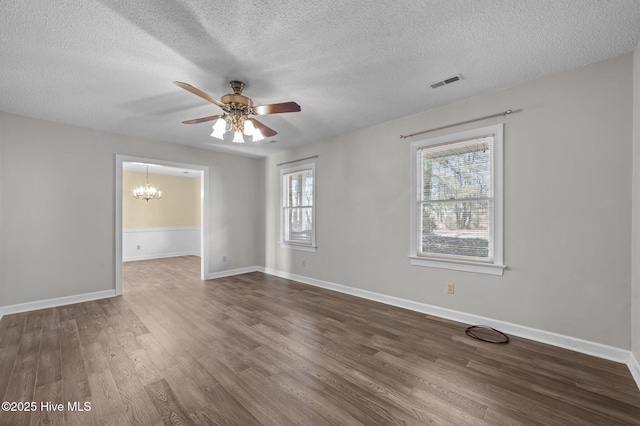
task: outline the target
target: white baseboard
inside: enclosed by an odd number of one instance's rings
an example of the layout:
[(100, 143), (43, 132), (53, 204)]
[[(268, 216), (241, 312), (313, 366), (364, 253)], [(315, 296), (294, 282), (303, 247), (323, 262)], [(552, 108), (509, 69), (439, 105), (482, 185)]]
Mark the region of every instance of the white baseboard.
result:
[(230, 270), (210, 273), (208, 274), (206, 279), (208, 280), (226, 277), (231, 276), (259, 271), (264, 271), (264, 267), (254, 266), (250, 266), (252, 267), (247, 267)]
[(55, 307), (95, 300), (107, 298), (116, 296), (115, 288), (111, 290), (108, 290), (69, 296), (24, 303), (0, 307), (0, 318), (4, 315), (6, 315)]
[(632, 351), (630, 354), (629, 360), (627, 364), (632, 375), (639, 389), (640, 389), (640, 363), (636, 357), (634, 355)]
[(407, 309), (467, 324), (478, 324), (487, 325), (509, 334), (590, 355), (609, 360), (629, 364), (630, 351), (577, 338), (498, 320), (408, 300), (316, 279), (263, 267), (259, 271), (269, 274), (315, 286)]
[(184, 252), (170, 253), (159, 255), (136, 256), (132, 256), (127, 258), (123, 258), (123, 262), (128, 262), (144, 260), (149, 260), (174, 257), (191, 255), (200, 257), (202, 255), (198, 252), (194, 252)]

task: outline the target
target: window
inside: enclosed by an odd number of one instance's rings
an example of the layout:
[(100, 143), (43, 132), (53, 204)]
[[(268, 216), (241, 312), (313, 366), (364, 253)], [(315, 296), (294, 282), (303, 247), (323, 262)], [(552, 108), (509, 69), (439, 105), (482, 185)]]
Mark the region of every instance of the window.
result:
[(315, 229), (315, 162), (297, 167), (281, 170), (282, 184), (282, 242), (281, 247), (311, 251), (315, 251), (316, 246)]
[(502, 184), (502, 124), (477, 129), (411, 143), (412, 170), (411, 229), (410, 259), (412, 265), (425, 266), (501, 275), (504, 270), (502, 233), (503, 223)]

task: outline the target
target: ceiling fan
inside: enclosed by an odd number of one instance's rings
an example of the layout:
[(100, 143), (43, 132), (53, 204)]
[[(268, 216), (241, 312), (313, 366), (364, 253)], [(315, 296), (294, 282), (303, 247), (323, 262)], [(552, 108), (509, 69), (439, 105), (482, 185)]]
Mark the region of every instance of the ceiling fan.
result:
[(184, 121), (181, 123), (188, 124), (195, 124), (210, 121), (217, 120), (213, 127), (212, 136), (222, 140), (225, 133), (233, 129), (235, 133), (232, 142), (244, 143), (243, 135), (252, 136), (254, 142), (276, 135), (278, 133), (249, 115), (262, 115), (297, 112), (302, 109), (295, 101), (255, 106), (252, 99), (241, 94), (246, 85), (239, 81), (231, 81), (230, 83), (233, 93), (222, 96), (221, 102), (202, 91), (186, 83), (175, 81), (174, 84), (220, 107), (225, 113), (216, 115)]

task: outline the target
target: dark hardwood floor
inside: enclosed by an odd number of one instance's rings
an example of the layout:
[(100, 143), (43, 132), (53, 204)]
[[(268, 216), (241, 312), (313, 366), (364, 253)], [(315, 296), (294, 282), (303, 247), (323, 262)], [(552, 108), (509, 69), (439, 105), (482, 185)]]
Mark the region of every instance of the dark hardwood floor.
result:
[[(124, 264), (124, 295), (120, 297), (6, 316), (0, 322), (0, 393), (3, 401), (36, 402), (37, 408), (30, 412), (0, 411), (0, 425), (91, 424), (126, 425), (165, 424), (230, 425), (475, 425), (640, 425), (640, 393), (625, 365), (513, 337), (508, 345), (492, 345), (465, 337), (465, 325), (257, 273), (203, 282), (199, 280), (199, 257), (181, 257)], [(79, 411), (87, 401), (91, 410)], [(48, 411), (39, 404), (50, 402)]]

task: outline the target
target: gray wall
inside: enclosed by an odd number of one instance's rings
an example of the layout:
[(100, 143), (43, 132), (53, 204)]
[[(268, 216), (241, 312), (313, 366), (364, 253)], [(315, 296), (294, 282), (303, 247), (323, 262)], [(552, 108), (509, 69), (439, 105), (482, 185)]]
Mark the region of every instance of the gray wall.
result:
[(632, 280), (631, 311), (631, 327), (632, 351), (636, 359), (640, 362), (640, 44), (634, 52), (634, 73), (633, 94), (634, 98), (633, 109), (633, 160), (634, 164), (633, 171), (633, 221)]
[[(0, 272), (0, 307), (21, 303), (113, 289), (115, 281), (115, 188), (115, 154), (120, 154), (209, 166), (210, 219), (210, 272), (253, 266), (258, 262), (258, 252), (254, 243), (258, 230), (259, 204), (257, 200), (258, 160), (170, 144), (148, 141), (8, 114), (0, 112), (0, 173), (2, 185), (0, 196), (0, 257), (3, 263)], [(229, 263), (222, 264), (221, 255), (228, 255)]]
[[(265, 266), (273, 269), (580, 338), (625, 349), (630, 349), (631, 234), (632, 110), (633, 55), (624, 56), (351, 133), (265, 159), (266, 210), (265, 219)], [(399, 139), (399, 135), (504, 111), (509, 108), (524, 110), (505, 119), (505, 259), (508, 269), (502, 277), (428, 268), (409, 265), (409, 141)], [(279, 173), (276, 163), (317, 154), (317, 253), (309, 253), (279, 248)], [(502, 121), (496, 119), (448, 130), (452, 132)], [(456, 283), (456, 293), (448, 296), (444, 290), (447, 282)], [(442, 131), (429, 134), (434, 136), (448, 132)]]

